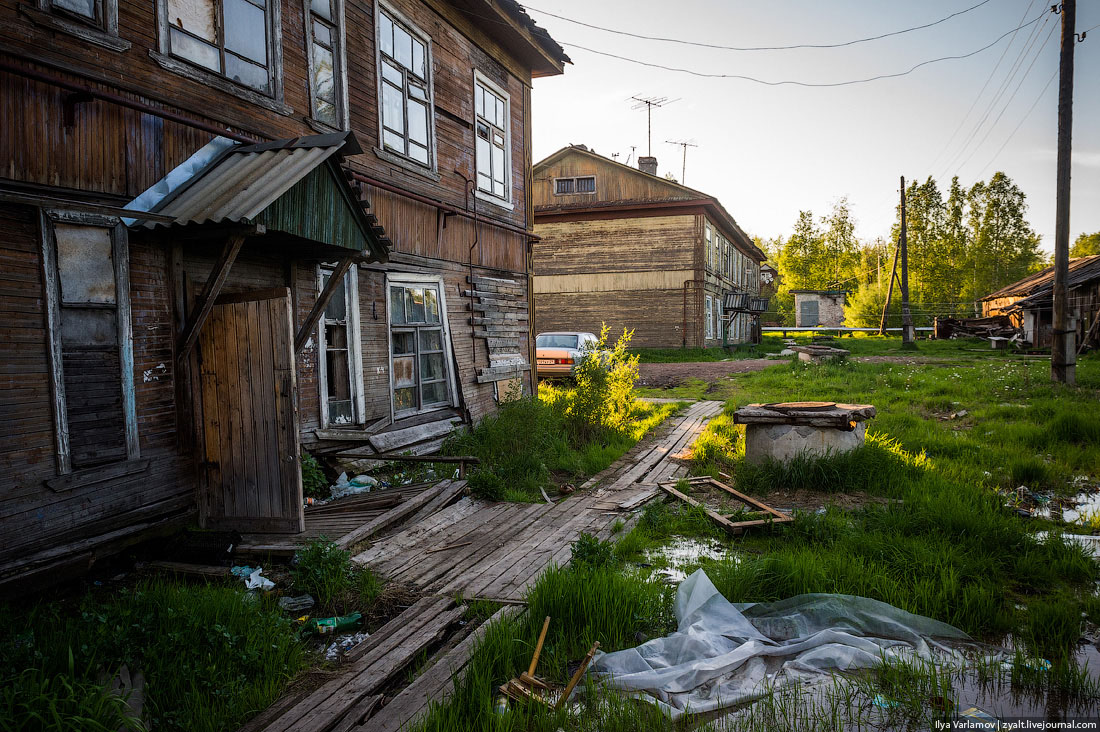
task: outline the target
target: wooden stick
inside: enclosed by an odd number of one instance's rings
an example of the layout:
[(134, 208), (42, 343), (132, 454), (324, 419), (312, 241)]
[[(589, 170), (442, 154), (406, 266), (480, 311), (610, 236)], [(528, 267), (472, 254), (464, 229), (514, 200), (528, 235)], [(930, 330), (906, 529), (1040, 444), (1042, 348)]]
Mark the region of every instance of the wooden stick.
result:
[(550, 621), (550, 616), (546, 616), (543, 626), (538, 639), (535, 651), (528, 670), (527, 675), (533, 677), (535, 672), (538, 660), (542, 650)]
[(564, 704), (586, 670), (600, 644), (597, 640), (594, 644), (576, 671), (562, 694), (559, 698), (555, 708), (560, 709)]
[(459, 548), (470, 545), (473, 542), (465, 542), (457, 544), (450, 545), (427, 550), (423, 553), (428, 554)]

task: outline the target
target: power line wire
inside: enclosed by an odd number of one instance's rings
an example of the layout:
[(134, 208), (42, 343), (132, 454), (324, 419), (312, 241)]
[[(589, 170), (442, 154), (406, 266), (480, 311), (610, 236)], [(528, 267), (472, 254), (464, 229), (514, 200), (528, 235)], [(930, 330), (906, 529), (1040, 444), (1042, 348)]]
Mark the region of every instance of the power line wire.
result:
[(737, 79), (770, 86), (792, 85), (806, 87), (837, 87), (871, 82), (879, 80), (905, 76), (924, 66), (944, 61), (965, 59), (976, 55), (992, 47), (1009, 35), (1040, 20), (1043, 14), (1030, 21), (1006, 32), (990, 43), (974, 51), (965, 54), (935, 58), (918, 63), (906, 71), (838, 82), (814, 83), (794, 80), (768, 81), (746, 75), (702, 72), (691, 69), (667, 66), (594, 49), (577, 44), (560, 41), (560, 45), (643, 66), (705, 78)]
[(679, 44), (690, 46), (722, 50), (741, 51), (762, 51), (808, 49), (829, 49), (849, 46), (899, 35), (936, 26), (953, 18), (970, 12), (990, 2), (990, 0), (983, 0), (975, 5), (929, 23), (869, 37), (831, 44), (797, 44), (782, 46), (742, 47), (707, 43), (667, 37), (645, 35), (597, 25), (536, 8), (525, 4), (525, 9), (564, 21), (595, 30), (638, 39)]
[[(1005, 47), (993, 68), (983, 84), (982, 88), (974, 98), (966, 113), (960, 121), (947, 142), (929, 165), (929, 169), (935, 169), (941, 159), (952, 146), (960, 132), (992, 80), (1011, 48), (1015, 37)], [(1030, 0), (1029, 5), (1021, 15), (1018, 22), (1022, 23), (1029, 13), (1036, 0)]]
[(1049, 80), (1031, 106), (1010, 134), (1005, 140), (997, 151), (981, 170), (979, 170), (979, 179), (1000, 155), (1000, 154), (1015, 135), (1023, 124), (1030, 116), (1035, 109), (1041, 99), (1043, 98), (1058, 74), (1058, 69), (1055, 69)]

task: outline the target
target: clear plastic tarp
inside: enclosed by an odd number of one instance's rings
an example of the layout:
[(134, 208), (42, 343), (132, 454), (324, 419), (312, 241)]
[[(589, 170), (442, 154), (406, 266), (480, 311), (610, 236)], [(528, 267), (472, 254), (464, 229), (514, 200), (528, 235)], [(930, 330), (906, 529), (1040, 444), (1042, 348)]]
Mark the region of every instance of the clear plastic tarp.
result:
[(751, 701), (794, 681), (813, 683), (829, 679), (832, 673), (878, 666), (886, 656), (958, 657), (950, 642), (969, 641), (968, 635), (950, 625), (867, 598), (832, 594), (805, 594), (774, 603), (730, 604), (701, 569), (680, 584), (674, 606), (679, 629), (669, 636), (654, 639), (632, 649), (597, 655), (589, 670), (600, 685), (653, 701), (674, 719), (686, 713), (702, 713)]

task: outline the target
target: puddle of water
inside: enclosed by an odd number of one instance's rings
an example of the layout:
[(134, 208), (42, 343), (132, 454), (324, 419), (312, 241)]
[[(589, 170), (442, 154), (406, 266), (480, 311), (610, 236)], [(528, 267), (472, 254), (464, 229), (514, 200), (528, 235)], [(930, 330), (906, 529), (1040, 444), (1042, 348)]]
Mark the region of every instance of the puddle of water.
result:
[(673, 535), (667, 545), (647, 550), (644, 555), (646, 563), (659, 566), (655, 571), (656, 575), (669, 583), (678, 583), (687, 578), (689, 568), (693, 571), (695, 566), (703, 559), (722, 559), (728, 552), (717, 539), (700, 539)]

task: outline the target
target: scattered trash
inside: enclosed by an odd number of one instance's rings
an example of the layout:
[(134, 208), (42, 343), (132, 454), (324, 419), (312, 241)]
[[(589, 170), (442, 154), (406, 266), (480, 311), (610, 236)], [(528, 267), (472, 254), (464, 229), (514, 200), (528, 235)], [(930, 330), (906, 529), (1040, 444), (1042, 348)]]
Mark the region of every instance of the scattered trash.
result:
[(874, 706), (886, 709), (891, 709), (899, 707), (901, 705), (898, 701), (886, 698), (882, 694), (878, 694), (873, 698), (872, 703)]
[(296, 597), (282, 597), (278, 599), (278, 604), (281, 609), (288, 612), (299, 612), (303, 610), (307, 610), (315, 604), (314, 598), (310, 594), (306, 594)]
[(1018, 659), (1009, 659), (1002, 662), (1002, 667), (1009, 670), (1015, 667), (1022, 667), (1033, 671), (1046, 672), (1050, 670), (1052, 665), (1048, 659), (1034, 658)]
[(968, 410), (963, 409), (953, 413), (950, 415), (950, 419), (954, 420), (955, 419), (964, 417), (969, 414)]
[(379, 481), (371, 476), (365, 475), (360, 475), (349, 480), (346, 473), (341, 473), (336, 483), (330, 487), (330, 491), (332, 498), (338, 498), (350, 495), (354, 495), (368, 492), (373, 488), (379, 485)]
[(371, 636), (365, 632), (358, 632), (354, 634), (345, 636), (335, 641), (326, 648), (325, 655), (326, 660), (331, 661), (336, 660), (361, 643)]
[(559, 488), (559, 493), (563, 495), (567, 495), (572, 493), (576, 490), (576, 486), (573, 484), (565, 484)]
[(505, 695), (501, 694), (496, 697), (494, 708), (495, 714), (502, 715), (509, 711), (509, 706), (508, 699)]
[(323, 635), (354, 630), (360, 626), (362, 619), (362, 613), (357, 612), (346, 616), (308, 619), (304, 622), (302, 632), (309, 634)]
[(252, 590), (258, 589), (264, 591), (269, 591), (275, 588), (275, 583), (261, 575), (262, 567), (258, 567), (252, 572), (245, 581), (247, 589)]
[(230, 571), (232, 575), (245, 579), (247, 579), (256, 569), (247, 565), (232, 567)]
[(984, 729), (997, 730), (1001, 729), (1000, 721), (989, 713), (977, 707), (971, 707), (959, 713), (958, 720), (967, 720), (969, 729)]

